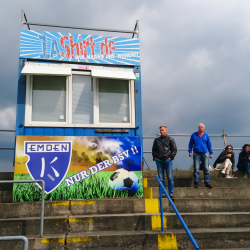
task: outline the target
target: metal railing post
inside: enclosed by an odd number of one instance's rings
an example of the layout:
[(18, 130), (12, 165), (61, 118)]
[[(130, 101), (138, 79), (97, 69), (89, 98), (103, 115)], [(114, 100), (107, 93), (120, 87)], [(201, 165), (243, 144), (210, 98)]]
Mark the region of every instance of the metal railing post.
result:
[(225, 131), (224, 129), (222, 135), (224, 142), (224, 147), (226, 147), (226, 138), (227, 134), (226, 136)]
[[(174, 210), (176, 214), (183, 226), (191, 241), (196, 250), (199, 250), (199, 248), (195, 240), (189, 230), (184, 221), (179, 213), (172, 200), (167, 192), (165, 188), (161, 182), (158, 176), (156, 176), (157, 180), (158, 181), (161, 188), (167, 197)], [(162, 213), (163, 215), (163, 212)], [(163, 219), (163, 216), (162, 217)]]
[(162, 194), (162, 190), (161, 186), (159, 186), (159, 190), (160, 200), (160, 205), (161, 219), (161, 228), (162, 228), (160, 232), (166, 232), (164, 229), (163, 213), (163, 209)]
[(18, 240), (22, 240), (24, 243), (24, 248), (22, 249), (27, 250), (28, 250), (28, 243), (29, 243), (27, 238), (24, 236), (2, 236), (4, 237), (0, 237), (0, 241), (7, 241)]
[(44, 236), (43, 235), (44, 219), (44, 195), (45, 187), (45, 183), (46, 182), (42, 181), (42, 192), (41, 207), (41, 215), (40, 230), (40, 237)]
[(45, 186), (45, 182), (42, 180), (20, 180), (14, 181), (16, 180), (10, 181), (12, 180), (2, 181), (1, 179), (0, 184), (13, 183), (36, 183), (41, 182), (42, 184), (42, 192), (41, 207), (41, 211), (40, 228), (40, 237), (44, 236), (43, 235), (44, 216), (44, 196)]

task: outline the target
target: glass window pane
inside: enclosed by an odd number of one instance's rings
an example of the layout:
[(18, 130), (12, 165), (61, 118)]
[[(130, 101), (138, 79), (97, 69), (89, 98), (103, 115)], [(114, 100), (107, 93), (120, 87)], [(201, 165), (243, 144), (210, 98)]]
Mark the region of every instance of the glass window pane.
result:
[(129, 81), (125, 80), (107, 79), (99, 79), (99, 121), (105, 123), (130, 123), (129, 104)]
[(73, 79), (72, 80), (73, 84), (72, 97), (72, 120), (73, 124), (93, 124), (93, 90), (91, 76), (77, 75), (73, 75)]
[(62, 76), (33, 76), (33, 80), (32, 103), (32, 121), (65, 122), (66, 120), (66, 78)]

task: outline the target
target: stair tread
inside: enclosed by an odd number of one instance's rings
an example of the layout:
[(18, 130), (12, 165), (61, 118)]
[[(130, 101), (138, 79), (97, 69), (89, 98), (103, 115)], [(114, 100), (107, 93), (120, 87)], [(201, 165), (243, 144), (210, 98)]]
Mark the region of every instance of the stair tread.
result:
[[(102, 214), (78, 215), (74, 215), (66, 216), (68, 215), (60, 216), (48, 216), (44, 217), (45, 220), (52, 219), (58, 219), (77, 218), (87, 218), (94, 217), (92, 218), (112, 217), (122, 217), (141, 216), (145, 216), (160, 215), (160, 213), (135, 213), (131, 214)], [(180, 215), (189, 215), (193, 216), (198, 215), (202, 216), (205, 215), (250, 215), (250, 212), (190, 212), (184, 213), (186, 212), (180, 212)], [(2, 221), (11, 221), (16, 220), (14, 221), (31, 220), (40, 220), (40, 217), (28, 217), (18, 218), (12, 217), (14, 218), (4, 218), (0, 219), (0, 223)], [(163, 215), (170, 216), (175, 216), (176, 214), (177, 213), (164, 212)]]

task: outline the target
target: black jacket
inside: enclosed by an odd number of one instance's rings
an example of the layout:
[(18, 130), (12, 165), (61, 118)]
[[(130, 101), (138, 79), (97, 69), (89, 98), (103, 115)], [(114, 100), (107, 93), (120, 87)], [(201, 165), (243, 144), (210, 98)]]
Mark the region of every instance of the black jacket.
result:
[[(232, 165), (232, 169), (235, 169), (235, 161), (234, 152), (229, 152), (226, 150), (222, 151), (221, 153), (216, 160), (213, 165), (214, 168), (216, 168), (216, 165), (219, 164), (223, 163), (226, 159), (229, 159), (231, 161)], [(226, 156), (229, 154), (231, 154), (231, 157)]]
[(245, 150), (242, 150), (239, 155), (239, 157), (237, 167), (238, 168), (240, 164), (247, 162), (249, 162), (250, 152), (246, 152)]
[(155, 157), (156, 158), (160, 160), (165, 160), (169, 158), (171, 158), (171, 160), (173, 160), (177, 152), (177, 148), (174, 139), (166, 135), (165, 137), (162, 136), (155, 139), (153, 144), (152, 151), (153, 161), (155, 161)]

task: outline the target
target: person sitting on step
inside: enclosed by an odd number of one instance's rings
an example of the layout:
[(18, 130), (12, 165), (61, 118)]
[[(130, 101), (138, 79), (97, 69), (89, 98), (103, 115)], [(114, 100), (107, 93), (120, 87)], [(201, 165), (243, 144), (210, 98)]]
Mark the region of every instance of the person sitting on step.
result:
[(221, 152), (221, 153), (216, 160), (213, 165), (214, 168), (217, 169), (222, 169), (221, 173), (224, 174), (225, 174), (225, 178), (232, 178), (234, 177), (230, 177), (229, 172), (232, 166), (233, 172), (236, 172), (235, 167), (235, 159), (232, 145), (231, 144), (226, 146), (224, 151)]
[(242, 146), (242, 151), (240, 152), (237, 166), (238, 170), (242, 171), (246, 171), (248, 177), (250, 178), (250, 144), (244, 144), (243, 148)]

